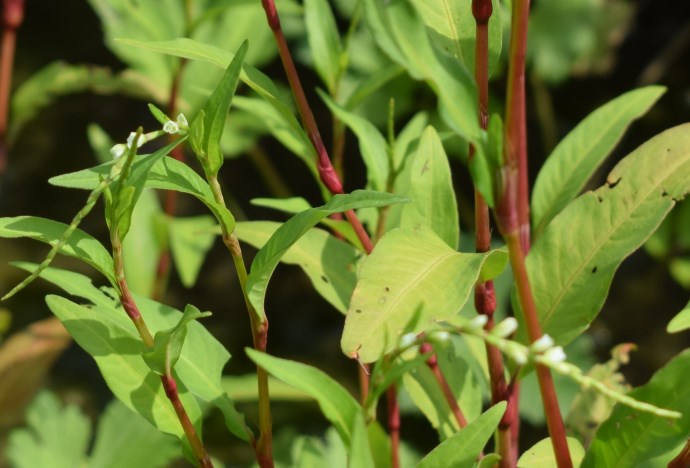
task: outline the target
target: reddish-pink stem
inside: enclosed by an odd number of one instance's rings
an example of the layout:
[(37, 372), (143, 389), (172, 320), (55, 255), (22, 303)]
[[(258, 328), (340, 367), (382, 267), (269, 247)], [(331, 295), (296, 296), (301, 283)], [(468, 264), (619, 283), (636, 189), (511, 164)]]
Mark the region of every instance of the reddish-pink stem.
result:
[(10, 97), (12, 73), (16, 43), (16, 32), (23, 20), (24, 12), (24, 0), (4, 0), (2, 10), (2, 44), (0, 52), (0, 174), (3, 174), (7, 165), (7, 147), (6, 136), (8, 124), (9, 103)]
[(686, 468), (690, 466), (690, 439), (688, 441), (679, 454), (668, 464), (668, 468)]
[(391, 444), (391, 468), (399, 468), (400, 466), (399, 452), (398, 448), (400, 443), (400, 412), (397, 400), (397, 389), (395, 383), (387, 389), (386, 393), (388, 420), (388, 427), (390, 432)]
[(461, 409), (458, 404), (455, 396), (440, 368), (438, 364), (438, 360), (431, 344), (426, 342), (421, 344), (419, 350), (420, 354), (431, 353), (426, 362), (427, 365), (432, 372), (438, 384), (441, 389), (448, 404), (460, 428), (464, 428), (467, 424), (467, 421)]

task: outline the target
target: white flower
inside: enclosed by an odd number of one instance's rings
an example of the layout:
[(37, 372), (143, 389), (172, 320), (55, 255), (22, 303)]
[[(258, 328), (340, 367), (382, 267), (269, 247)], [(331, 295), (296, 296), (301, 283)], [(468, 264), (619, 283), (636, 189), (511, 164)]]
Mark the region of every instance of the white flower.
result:
[(506, 338), (511, 335), (517, 330), (518, 326), (517, 320), (513, 317), (508, 317), (502, 321), (495, 326), (491, 331), (491, 333), (502, 338)]
[(526, 351), (525, 347), (515, 342), (509, 342), (506, 346), (505, 353), (517, 364), (521, 366), (526, 364), (528, 361), (528, 354)]
[(126, 152), (127, 148), (128, 147), (124, 144), (115, 144), (110, 150), (110, 152), (114, 159), (118, 159)]
[(417, 337), (415, 333), (408, 333), (406, 334), (401, 336), (399, 342), (399, 347), (402, 348), (406, 348), (410, 346), (415, 343)]
[(545, 351), (543, 355), (544, 359), (552, 363), (559, 363), (565, 361), (566, 355), (562, 347), (560, 346), (556, 346)]
[(433, 332), (430, 334), (431, 338), (439, 342), (444, 342), (448, 340), (450, 338), (450, 334), (446, 331), (440, 330), (442, 331), (437, 331)]
[(483, 313), (472, 318), (469, 323), (468, 328), (471, 330), (476, 330), (484, 328), (484, 327), (488, 322), (489, 317)]
[(179, 128), (178, 124), (174, 122), (171, 119), (164, 124), (163, 129), (166, 133), (171, 134), (171, 135), (176, 134), (179, 132)]
[[(127, 148), (132, 148), (134, 142), (134, 138), (135, 138), (137, 134), (135, 132), (131, 132), (127, 139)], [(136, 147), (138, 148), (140, 147), (147, 141), (145, 136), (143, 135), (144, 134), (140, 135), (137, 141)]]
[(177, 117), (176, 121), (179, 128), (186, 128), (189, 126), (186, 118), (181, 112)]
[(540, 353), (544, 352), (553, 347), (555, 343), (549, 334), (545, 334), (533, 343), (532, 343), (531, 347), (534, 352)]

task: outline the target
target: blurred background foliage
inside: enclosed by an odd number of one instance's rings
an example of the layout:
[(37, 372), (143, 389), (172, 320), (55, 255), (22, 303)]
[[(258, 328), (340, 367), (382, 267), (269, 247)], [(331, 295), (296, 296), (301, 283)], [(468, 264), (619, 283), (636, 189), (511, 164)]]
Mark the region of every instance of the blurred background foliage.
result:
[[(114, 141), (122, 141), (138, 124), (149, 130), (157, 125), (146, 109), (146, 101), (170, 110), (171, 88), (180, 89), (173, 109), (193, 116), (223, 71), (204, 62), (188, 62), (118, 43), (116, 37), (155, 41), (187, 36), (234, 52), (245, 37), (250, 39), (248, 62), (259, 67), (287, 90), (273, 40), (259, 0), (196, 0), (188, 12), (181, 0), (104, 0), (45, 2), (27, 0), (24, 23), (18, 35), (8, 142), (10, 146), (7, 170), (0, 178), (0, 212), (3, 217), (30, 214), (68, 221), (83, 203), (84, 194), (53, 187), (46, 182), (49, 177), (95, 165)], [(657, 105), (633, 126), (600, 173), (596, 186), (619, 158), (656, 133), (688, 120), (690, 105), (690, 4), (684, 0), (533, 0), (529, 34), (528, 75), (531, 178), (558, 141), (593, 109), (628, 90), (644, 84), (664, 84), (669, 90)], [(609, 350), (618, 343), (635, 342), (639, 348), (623, 371), (628, 381), (637, 386), (688, 343), (685, 334), (667, 335), (666, 323), (687, 304), (690, 293), (690, 201), (680, 203), (645, 247), (625, 262), (616, 277), (603, 312), (585, 337), (573, 344), (568, 353), (584, 369), (609, 358)], [(112, 398), (91, 359), (70, 341), (61, 328), (41, 321), (50, 315), (42, 298), (53, 289), (42, 281), (0, 309), (0, 454), (12, 428), (42, 408), (51, 418), (79, 426), (86, 449), (91, 432), (85, 418), (96, 419)], [(327, 108), (314, 91), (324, 87), (339, 103), (350, 101), (357, 113), (383, 128), (387, 122), (389, 98), (395, 98), (395, 126), (400, 129), (419, 111), (440, 125), (431, 91), (403, 74), (376, 46), (354, 0), (335, 0), (333, 4), (340, 33), (351, 37), (348, 71), (335, 82), (313, 66), (300, 2), (283, 0), (279, 5), (285, 29), (326, 141), (334, 137)], [(280, 119), (244, 88), (228, 119), (223, 144), (228, 161), (220, 174), (236, 218), (285, 220), (283, 215), (250, 203), (255, 197), (299, 195), (318, 205), (322, 194), (304, 163), (311, 149), (285, 132)], [(314, 292), (307, 278), (293, 267), (281, 266), (274, 279), (267, 302), (271, 322), (269, 351), (275, 355), (311, 362), (354, 388), (356, 370), (338, 347), (343, 318)], [(252, 370), (242, 351), (252, 341), (233, 269), (219, 245), (206, 238), (200, 248), (209, 251), (195, 284), (188, 274), (173, 274), (164, 300), (179, 308), (188, 302), (216, 313), (206, 324), (234, 355), (226, 373), (243, 374)], [(161, 201), (153, 193), (142, 201), (137, 231), (130, 236), (129, 282), (144, 294), (151, 294), (157, 258), (143, 254), (164, 247), (156, 220), (162, 213)], [(279, 440), (291, 440), (296, 432), (320, 434), (326, 426), (313, 403), (277, 403), (273, 412)], [(5, 292), (23, 276), (10, 262), (20, 260), (40, 261), (46, 252), (31, 242), (0, 240), (0, 288)], [(219, 459), (252, 459), (228, 442), (218, 415), (212, 414), (205, 437)], [(455, 163), (461, 208), (471, 207), (472, 189), (462, 161), (466, 156), (465, 143), (453, 139), (445, 141)], [(347, 191), (363, 186), (366, 178), (353, 136), (348, 134), (344, 160)], [(434, 445), (435, 433), (411, 408), (401, 431), (424, 450)], [(24, 409), (40, 388), (54, 389), (66, 401), (78, 405), (87, 416), (64, 415), (51, 394), (42, 394), (27, 415)], [(534, 427), (543, 424), (541, 409), (528, 380), (524, 387), (523, 415)], [(492, 78), (492, 106), (500, 112), (505, 85), (505, 47)], [(356, 84), (368, 76), (385, 84), (386, 91), (357, 102)], [(194, 217), (203, 211), (193, 200), (178, 199), (177, 215)], [(107, 236), (102, 220), (92, 215), (81, 227), (99, 237)], [(79, 263), (62, 258), (57, 265), (87, 273)], [(236, 401), (251, 401), (240, 384), (232, 387)], [(561, 384), (565, 408), (575, 389)], [(282, 388), (284, 401), (302, 401), (302, 397)], [(124, 409), (110, 405), (105, 411), (113, 419)], [(503, 34), (506, 38), (509, 14), (503, 11)], [(471, 216), (461, 218), (463, 230), (470, 230)], [(527, 446), (536, 440), (529, 429), (524, 431)], [(252, 420), (253, 405), (247, 405), (248, 419)], [(176, 224), (174, 232), (184, 232), (184, 225)]]

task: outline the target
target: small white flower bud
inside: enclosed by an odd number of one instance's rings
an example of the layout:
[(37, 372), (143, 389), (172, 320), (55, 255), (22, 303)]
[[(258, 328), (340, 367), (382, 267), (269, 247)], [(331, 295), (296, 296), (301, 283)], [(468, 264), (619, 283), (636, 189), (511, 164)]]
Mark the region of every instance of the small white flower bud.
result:
[(399, 342), (399, 347), (402, 348), (406, 348), (414, 344), (417, 339), (417, 337), (415, 333), (408, 333), (406, 334), (401, 336)]
[(177, 119), (176, 119), (178, 127), (183, 128), (187, 128), (189, 125), (187, 120), (185, 116), (181, 113), (177, 116)]
[[(134, 139), (135, 138), (137, 134), (135, 132), (131, 132), (127, 139), (127, 148), (131, 148), (133, 147)], [(140, 135), (137, 141), (136, 147), (138, 148), (142, 146), (146, 141), (146, 137), (142, 134), (143, 135)]]
[(553, 363), (559, 363), (565, 361), (566, 355), (562, 347), (560, 346), (556, 346), (545, 351), (543, 355), (544, 359)]
[(179, 132), (179, 125), (171, 120), (165, 123), (162, 130), (171, 135), (176, 134)]
[(436, 331), (431, 333), (430, 336), (433, 340), (440, 342), (444, 342), (450, 339), (450, 334), (446, 331), (440, 330), (442, 331)]
[(126, 145), (122, 144), (115, 144), (110, 150), (110, 152), (114, 159), (118, 159), (124, 154), (127, 149)]
[(506, 353), (516, 364), (521, 366), (526, 364), (528, 361), (528, 355), (525, 348), (517, 343), (511, 342), (507, 344)]
[(488, 316), (484, 314), (480, 314), (472, 318), (469, 324), (468, 328), (471, 330), (478, 330), (484, 328), (484, 327), (488, 322)]
[(555, 343), (549, 334), (545, 334), (537, 340), (531, 345), (531, 349), (535, 352), (540, 353), (544, 352), (553, 347)]
[(518, 326), (517, 320), (513, 317), (508, 317), (502, 321), (495, 326), (491, 331), (491, 333), (502, 338), (506, 338), (511, 335), (517, 330)]

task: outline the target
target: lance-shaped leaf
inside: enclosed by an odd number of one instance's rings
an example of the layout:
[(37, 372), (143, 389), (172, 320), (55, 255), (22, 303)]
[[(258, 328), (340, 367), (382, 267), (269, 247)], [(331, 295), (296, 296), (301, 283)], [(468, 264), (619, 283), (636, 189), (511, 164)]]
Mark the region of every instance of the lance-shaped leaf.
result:
[(619, 404), (614, 409), (610, 417), (598, 430), (590, 448), (582, 463), (583, 468), (604, 466), (609, 467), (638, 467), (646, 460), (665, 453), (674, 448), (686, 439), (690, 429), (690, 388), (687, 384), (687, 370), (690, 365), (690, 351), (686, 350), (677, 356), (654, 375), (648, 383), (631, 391), (630, 397), (666, 408), (681, 412), (684, 416), (679, 419), (669, 420)]
[[(345, 314), (356, 282), (355, 269), (355, 263), (358, 258), (359, 253), (356, 248), (336, 238), (324, 230), (318, 229), (311, 229), (292, 245), (283, 256), (280, 261), (284, 263), (297, 265), (307, 274), (317, 292), (340, 312)], [(235, 232), (239, 239), (257, 248), (262, 248), (279, 227), (280, 223), (264, 221), (242, 222), (237, 224)]]
[(659, 86), (650, 86), (626, 93), (594, 111), (566, 136), (554, 150), (540, 170), (533, 190), (532, 213), (533, 222), (536, 227), (535, 232), (539, 233), (581, 190), (610, 153), (633, 121), (645, 113), (664, 92), (666, 88)]
[[(166, 395), (159, 377), (151, 372), (141, 356), (143, 346), (133, 325), (128, 321), (124, 322), (115, 317), (122, 315), (128, 320), (123, 311), (115, 314), (96, 308), (87, 308), (59, 296), (49, 295), (45, 298), (49, 307), (65, 326), (78, 344), (94, 358), (106, 382), (115, 395), (129, 407), (143, 416), (161, 431), (185, 440), (185, 435), (175, 412)], [(180, 398), (192, 422), (199, 423), (201, 418), (201, 411), (193, 396), (183, 385), (178, 383), (178, 387)]]
[(359, 279), (351, 300), (340, 345), (345, 354), (365, 362), (373, 362), (396, 347), (402, 332), (420, 332), (433, 326), (436, 321), (451, 317), (461, 310), (479, 277), (484, 281), (499, 275), (507, 263), (507, 254), (501, 250), (482, 254), (458, 253), (428, 229), (421, 228), (416, 230), (405, 230), (401, 229), (390, 231), (379, 241), (373, 252), (362, 264), (358, 275)]
[(247, 280), (247, 295), (262, 323), (265, 319), (264, 301), (269, 280), (275, 268), (283, 256), (291, 246), (322, 219), (334, 213), (368, 207), (379, 207), (408, 201), (407, 197), (388, 193), (358, 190), (348, 194), (335, 195), (328, 203), (320, 207), (308, 209), (296, 215), (281, 226), (258, 253), (252, 263), (251, 270)]
[(210, 316), (210, 312), (200, 312), (199, 309), (191, 305), (187, 305), (182, 316), (177, 324), (172, 328), (165, 330), (158, 331), (155, 336), (154, 341), (154, 345), (152, 349), (147, 349), (143, 354), (143, 358), (152, 371), (160, 375), (170, 375), (180, 357), (187, 333), (187, 326), (190, 321)]
[(352, 442), (353, 430), (358, 414), (362, 413), (361, 407), (345, 388), (322, 371), (311, 366), (290, 360), (282, 359), (248, 348), (246, 351), (250, 359), (269, 373), (280, 380), (312, 396), (318, 403), (325, 417), (333, 424), (344, 443), (349, 447)]
[[(220, 143), (227, 115), (231, 105), (238, 83), (242, 66), (249, 44), (245, 41), (239, 49), (228, 66), (218, 85), (217, 85), (203, 109), (192, 122), (190, 130), (193, 139), (191, 143), (194, 148), (206, 174), (210, 176), (215, 176), (223, 163), (224, 157), (221, 151)], [(201, 142), (193, 136), (198, 134), (194, 130), (202, 127), (202, 137)]]
[[(226, 207), (216, 202), (212, 192), (207, 182), (186, 164), (167, 156), (156, 161), (147, 174), (145, 187), (163, 190), (173, 190), (194, 196), (208, 207), (220, 223), (225, 225), (230, 233), (234, 229), (235, 219)], [(93, 189), (99, 184), (99, 177), (105, 177), (109, 172), (113, 163), (111, 162), (95, 167), (54, 177), (49, 180), (51, 184), (70, 188), (87, 189)], [(139, 156), (132, 166), (136, 168), (147, 156)]]
[[(556, 456), (555, 455), (551, 438), (547, 438), (540, 441), (526, 451), (519, 459), (517, 465), (518, 468), (528, 468), (538, 466), (557, 466)], [(586, 453), (581, 443), (576, 439), (568, 436), (566, 440), (573, 466), (579, 466)]]
[[(87, 321), (74, 326), (84, 341), (83, 345), (67, 324), (67, 328), (80, 345), (95, 358), (106, 381), (118, 398), (150, 421), (160, 413), (164, 420), (167, 414), (151, 410), (151, 405), (158, 401), (159, 379), (150, 380), (149, 375), (156, 377), (150, 370), (140, 355), (143, 349), (138, 333), (122, 309), (108, 294), (92, 285), (88, 278), (81, 275), (54, 268), (42, 271), (41, 276), (69, 293), (93, 302), (94, 307), (72, 310), (76, 304), (56, 296), (55, 301), (60, 301), (60, 313), (53, 311), (62, 321), (83, 318)], [(175, 370), (177, 376), (196, 397), (219, 408), (224, 415), (227, 428), (235, 435), (244, 440), (249, 440), (248, 431), (243, 420), (221, 384), (221, 373), (231, 354), (199, 322), (193, 321), (188, 324), (185, 344)], [(146, 298), (135, 296), (136, 302), (149, 328), (153, 333), (173, 327), (178, 323), (181, 312)], [(87, 346), (100, 351), (111, 349), (107, 354), (92, 354)], [(120, 341), (110, 342), (109, 336), (122, 336)], [(96, 314), (81, 316), (84, 309)], [(103, 321), (100, 325), (91, 323), (91, 319)], [(124, 356), (115, 356), (116, 351), (123, 351)], [(119, 379), (123, 371), (127, 378)]]
[(404, 183), (405, 187), (400, 187), (399, 192), (407, 195), (412, 199), (412, 203), (400, 206), (400, 227), (409, 228), (415, 228), (421, 226), (429, 227), (452, 248), (457, 248), (459, 241), (459, 224), (457, 204), (448, 159), (439, 136), (433, 127), (429, 126), (424, 131), (412, 160), (407, 162), (410, 166), (407, 179)]
[(428, 468), (444, 466), (472, 466), (481, 453), (484, 447), (498, 425), (506, 409), (506, 402), (499, 402), (453, 436), (443, 442), (426, 455), (417, 466), (421, 468)]
[(668, 333), (677, 333), (686, 330), (690, 328), (690, 301), (669, 323), (666, 329)]
[[(606, 184), (594, 192), (587, 192), (574, 201), (551, 222), (534, 244), (526, 262), (542, 330), (552, 336), (558, 344), (565, 345), (585, 330), (598, 313), (606, 297), (613, 275), (623, 259), (639, 248), (657, 227), (674, 205), (690, 191), (690, 123), (666, 131), (651, 139), (621, 161), (608, 176)], [(521, 339), (526, 340), (523, 327)]]
[(305, 0), (304, 4), (305, 22), (308, 42), (315, 69), (331, 93), (335, 90), (342, 69), (341, 62), (342, 46), (337, 26), (328, 0)]
[[(475, 50), (476, 22), (472, 14), (472, 0), (412, 0), (426, 25), (431, 42), (440, 50), (452, 56), (463, 63), (466, 68), (473, 72), (475, 63)], [(493, 11), (489, 23), (488, 54), (489, 74), (491, 75), (496, 68), (500, 55), (502, 44), (503, 26), (501, 20), (501, 7), (498, 0), (492, 0)]]
[[(0, 218), (0, 237), (11, 238), (28, 237), (52, 245), (56, 243), (67, 229), (68, 225), (55, 221), (43, 218), (27, 216), (10, 218)], [(76, 229), (60, 251), (60, 253), (78, 258), (90, 265), (105, 276), (112, 284), (116, 284), (112, 257), (108, 251), (99, 241), (83, 231)]]
[(195, 284), (203, 262), (216, 237), (213, 229), (216, 225), (214, 218), (206, 215), (187, 218), (168, 218), (170, 246), (177, 270), (183, 285), (189, 288)]

